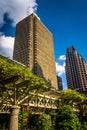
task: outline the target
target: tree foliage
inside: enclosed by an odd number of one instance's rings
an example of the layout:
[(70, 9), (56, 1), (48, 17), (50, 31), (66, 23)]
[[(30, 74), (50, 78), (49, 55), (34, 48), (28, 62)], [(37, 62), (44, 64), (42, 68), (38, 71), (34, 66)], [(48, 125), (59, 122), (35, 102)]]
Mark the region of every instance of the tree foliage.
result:
[(76, 115), (73, 110), (69, 105), (65, 105), (59, 109), (58, 114), (56, 118), (55, 125), (56, 123), (56, 129), (59, 130), (80, 130), (80, 128), (81, 126), (77, 116)]
[(18, 64), (12, 62), (8, 59), (6, 58), (2, 58), (4, 57), (0, 56), (0, 105), (1, 107), (3, 103), (7, 103), (7, 102), (12, 105), (19, 105), (26, 99), (26, 95), (28, 97), (30, 92), (36, 93), (37, 92), (41, 92), (47, 90), (46, 82), (42, 79), (34, 75), (29, 69), (30, 68), (27, 68)]
[(24, 112), (20, 110), (18, 117), (18, 130), (21, 130), (23, 126), (23, 124)]
[(52, 126), (51, 117), (49, 114), (43, 113), (40, 118), (38, 123), (39, 129), (40, 130), (52, 130)]
[(78, 115), (81, 122), (83, 121), (84, 117), (83, 118), (85, 111), (86, 113), (87, 107), (86, 103), (87, 105), (87, 97), (83, 94), (80, 93), (75, 90), (68, 89), (70, 90), (62, 90), (60, 96), (59, 108), (60, 107), (61, 107), (65, 105), (69, 105), (68, 104), (73, 107), (74, 110), (77, 114)]
[(87, 130), (87, 122), (83, 122), (82, 127), (82, 129), (80, 130)]
[(87, 101), (87, 97), (83, 94), (80, 93), (75, 90), (67, 89), (69, 90), (62, 90), (61, 93), (61, 104), (62, 106), (66, 104), (73, 105), (73, 103), (80, 103), (78, 102), (82, 103), (85, 103)]

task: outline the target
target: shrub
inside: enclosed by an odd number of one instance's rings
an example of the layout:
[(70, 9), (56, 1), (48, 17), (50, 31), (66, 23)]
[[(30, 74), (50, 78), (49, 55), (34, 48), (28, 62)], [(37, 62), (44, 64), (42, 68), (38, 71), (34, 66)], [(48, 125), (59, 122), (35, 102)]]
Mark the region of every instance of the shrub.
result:
[(57, 130), (81, 130), (80, 127), (81, 129), (81, 125), (77, 116), (74, 112), (72, 108), (70, 108), (72, 107), (68, 105), (64, 105), (63, 107), (59, 109), (58, 114), (55, 121), (55, 125)]

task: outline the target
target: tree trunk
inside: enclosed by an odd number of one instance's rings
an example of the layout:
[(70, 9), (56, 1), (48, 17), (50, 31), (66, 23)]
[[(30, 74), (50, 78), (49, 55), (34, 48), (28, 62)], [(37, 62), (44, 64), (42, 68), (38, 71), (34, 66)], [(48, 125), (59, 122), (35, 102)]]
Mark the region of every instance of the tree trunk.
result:
[(12, 106), (11, 108), (11, 112), (9, 126), (9, 130), (18, 130), (18, 115), (20, 108), (21, 107), (14, 105), (16, 106)]

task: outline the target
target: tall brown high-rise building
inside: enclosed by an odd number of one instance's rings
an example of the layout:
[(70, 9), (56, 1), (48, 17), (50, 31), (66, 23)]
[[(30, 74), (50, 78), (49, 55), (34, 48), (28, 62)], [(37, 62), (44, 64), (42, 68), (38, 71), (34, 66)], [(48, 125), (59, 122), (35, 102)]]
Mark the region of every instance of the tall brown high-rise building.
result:
[(48, 85), (56, 89), (58, 88), (57, 84), (56, 69), (54, 55), (53, 38), (52, 34), (34, 14), (31, 14), (31, 15), (27, 17), (21, 21), (16, 25), (16, 34), (14, 48), (13, 59), (25, 65), (30, 68), (31, 71), (38, 76), (45, 79), (47, 81)]
[(66, 58), (66, 65), (65, 69), (66, 71), (66, 75), (68, 87), (69, 88), (75, 89), (80, 92), (84, 92), (86, 91), (87, 93), (87, 66), (86, 62), (83, 58), (77, 51), (74, 47), (70, 47), (67, 49)]

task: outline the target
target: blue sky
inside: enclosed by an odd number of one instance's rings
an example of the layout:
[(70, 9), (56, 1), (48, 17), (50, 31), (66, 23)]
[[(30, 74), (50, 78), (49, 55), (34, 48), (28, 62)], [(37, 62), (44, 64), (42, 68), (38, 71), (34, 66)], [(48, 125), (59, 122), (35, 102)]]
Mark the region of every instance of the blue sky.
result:
[(0, 54), (4, 54), (3, 55), (12, 57), (13, 48), (15, 33), (15, 29), (16, 23), (33, 12), (37, 14), (37, 15), (40, 19), (51, 32), (52, 32), (54, 40), (54, 47), (55, 59), (56, 65), (57, 75), (61, 76), (63, 81), (63, 86), (65, 90), (67, 87), (64, 68), (65, 64), (65, 56), (67, 47), (71, 46), (73, 45), (77, 50), (84, 58), (87, 61), (87, 16), (87, 0), (14, 0), (16, 1), (8, 0), (1, 0), (0, 3)]

